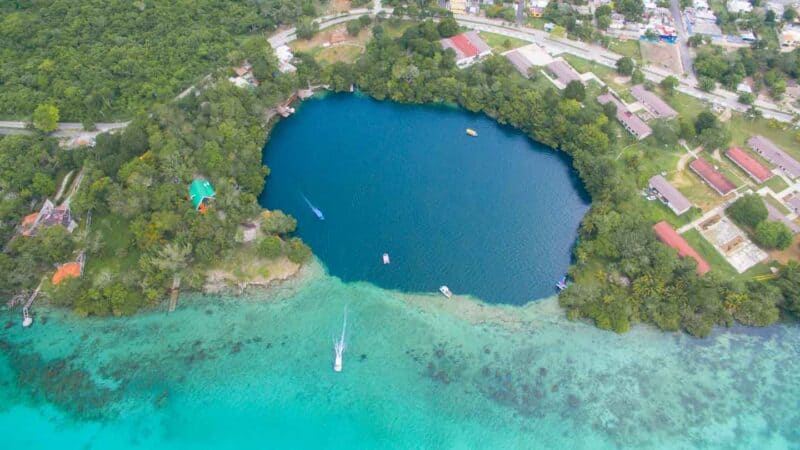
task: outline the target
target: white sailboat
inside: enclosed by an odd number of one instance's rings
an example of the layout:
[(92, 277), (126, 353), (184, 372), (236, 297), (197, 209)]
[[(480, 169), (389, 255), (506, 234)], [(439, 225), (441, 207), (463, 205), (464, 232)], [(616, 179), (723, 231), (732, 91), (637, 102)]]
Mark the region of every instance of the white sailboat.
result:
[(341, 372), (343, 364), (343, 354), (346, 348), (345, 339), (347, 315), (347, 308), (345, 307), (344, 313), (344, 317), (341, 336), (339, 340), (334, 342), (334, 352), (335, 356), (334, 365), (334, 372)]

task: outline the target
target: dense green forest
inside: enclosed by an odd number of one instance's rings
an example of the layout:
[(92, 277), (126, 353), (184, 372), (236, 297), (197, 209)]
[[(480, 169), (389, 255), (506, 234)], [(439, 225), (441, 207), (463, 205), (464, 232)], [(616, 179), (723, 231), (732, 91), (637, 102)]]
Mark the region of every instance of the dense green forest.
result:
[[(560, 301), (570, 318), (589, 318), (602, 328), (625, 332), (631, 323), (648, 322), (666, 330), (683, 330), (698, 336), (708, 335), (714, 325), (738, 322), (753, 325), (766, 325), (779, 320), (780, 308), (797, 312), (800, 304), (794, 294), (800, 286), (800, 270), (794, 265), (780, 273), (779, 281), (771, 284), (729, 280), (710, 273), (700, 278), (696, 273), (693, 261), (677, 258), (675, 252), (657, 241), (639, 195), (637, 181), (653, 174), (640, 172), (644, 165), (637, 159), (616, 160), (615, 156), (624, 142), (618, 142), (619, 127), (612, 119), (616, 111), (600, 106), (591, 95), (582, 96), (568, 90), (563, 94), (551, 88), (534, 89), (530, 81), (520, 76), (504, 57), (491, 56), (481, 64), (462, 70), (456, 68), (452, 51), (443, 51), (438, 43), (443, 25), (428, 21), (408, 28), (400, 38), (393, 40), (384, 34), (380, 24), (373, 28), (374, 39), (369, 43), (366, 54), (353, 65), (338, 63), (322, 69), (322, 80), (337, 90), (347, 90), (352, 83), (376, 98), (419, 103), (454, 102), (472, 111), (479, 111), (527, 132), (533, 139), (570, 154), (574, 166), (592, 197), (592, 208), (585, 218), (579, 232), (580, 242), (575, 251), (576, 262), (570, 272), (576, 282), (561, 294)], [(678, 132), (685, 138), (716, 146), (726, 144), (731, 135), (714, 120), (710, 124), (704, 114), (693, 125), (680, 123), (682, 130), (666, 130), (676, 141)]]
[[(88, 262), (85, 277), (64, 280), (55, 288), (45, 285), (54, 304), (70, 307), (82, 315), (130, 314), (149, 303), (163, 298), (174, 274), (181, 277), (185, 287), (201, 288), (208, 267), (243, 248), (236, 238), (239, 225), (259, 219), (262, 211), (256, 200), (269, 170), (261, 164), (261, 151), (267, 133), (265, 115), (269, 108), (298, 88), (295, 75), (280, 75), (271, 49), (263, 39), (259, 45), (250, 45), (242, 56), (268, 65), (266, 72), (276, 74), (263, 79), (256, 90), (237, 88), (222, 78), (208, 88), (135, 117), (122, 133), (100, 135), (94, 147), (68, 151), (59, 149), (55, 139), (33, 135), (0, 138), (0, 172), (2, 183), (3, 239), (10, 239), (21, 216), (35, 210), (56, 190), (54, 179), (68, 170), (84, 167), (83, 185), (72, 202), (72, 214), (85, 218), (90, 210), (94, 216), (89, 230), (84, 219), (81, 228), (70, 234), (60, 226), (44, 228), (31, 237), (13, 237), (0, 255), (0, 292), (11, 294), (34, 288), (43, 276), (50, 277), (55, 265), (74, 260), (78, 250), (86, 250)], [(294, 229), (294, 220), (276, 211), (262, 223), (263, 238), (247, 246), (267, 259), (285, 256), (296, 263), (309, 259), (310, 249), (290, 234)], [(195, 210), (187, 198), (189, 184), (198, 177), (212, 180), (217, 196), (204, 215)]]
[(55, 104), (60, 110), (61, 120), (85, 122), (127, 119), (156, 102), (167, 101), (210, 71), (235, 62), (239, 37), (272, 30), (279, 24), (294, 21), (300, 17), (317, 15), (312, 0), (181, 0), (177, 1), (129, 0), (13, 0), (0, 2), (0, 115), (24, 121), (39, 104)]

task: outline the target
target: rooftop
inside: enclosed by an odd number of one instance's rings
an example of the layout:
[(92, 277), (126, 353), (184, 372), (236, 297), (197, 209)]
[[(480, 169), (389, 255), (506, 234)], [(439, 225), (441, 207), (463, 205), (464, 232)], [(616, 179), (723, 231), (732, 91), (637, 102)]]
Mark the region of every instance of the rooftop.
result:
[(736, 189), (736, 186), (728, 179), (708, 162), (702, 158), (699, 158), (690, 163), (690, 168), (695, 172), (708, 184), (721, 195), (725, 195)]
[(758, 135), (750, 138), (747, 142), (750, 147), (770, 162), (781, 169), (792, 179), (800, 177), (800, 163), (763, 136)]
[(680, 215), (691, 209), (691, 202), (673, 186), (661, 175), (655, 175), (649, 181), (650, 188), (656, 191), (675, 214)]
[(567, 63), (562, 60), (558, 59), (553, 61), (546, 66), (549, 71), (561, 82), (565, 85), (572, 81), (581, 81), (580, 74)]
[(678, 114), (674, 109), (663, 100), (652, 92), (645, 89), (641, 83), (632, 87), (630, 91), (632, 95), (658, 118), (675, 118)]
[(456, 53), (458, 61), (471, 58), (489, 53), (491, 49), (479, 36), (476, 31), (470, 31), (448, 38), (442, 39), (440, 42), (444, 48), (452, 48)]
[(654, 231), (661, 242), (677, 250), (680, 257), (692, 257), (697, 263), (697, 271), (700, 275), (707, 273), (710, 269), (710, 265), (686, 242), (684, 238), (677, 233), (666, 221), (661, 221), (653, 226)]
[(67, 278), (76, 278), (81, 276), (82, 269), (80, 263), (76, 262), (71, 262), (60, 265), (52, 277), (51, 281), (53, 285), (57, 285), (62, 281)]
[(759, 183), (762, 183), (766, 181), (774, 175), (771, 171), (756, 160), (739, 147), (732, 147), (724, 154), (746, 172), (752, 178)]
[(627, 107), (609, 93), (605, 93), (597, 97), (598, 102), (602, 104), (613, 102), (616, 106), (616, 119), (630, 132), (639, 139), (643, 139), (652, 133), (652, 129), (641, 119), (627, 109)]

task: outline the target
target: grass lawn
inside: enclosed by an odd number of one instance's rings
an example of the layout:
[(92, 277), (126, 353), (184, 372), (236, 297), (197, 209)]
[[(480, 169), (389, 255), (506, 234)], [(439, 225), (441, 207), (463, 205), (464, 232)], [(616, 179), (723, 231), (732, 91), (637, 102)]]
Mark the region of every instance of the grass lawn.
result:
[(700, 255), (704, 259), (708, 262), (711, 267), (711, 272), (726, 278), (733, 278), (739, 276), (736, 271), (718, 251), (714, 248), (712, 244), (703, 237), (698, 230), (692, 229), (682, 234), (682, 236)]
[(627, 40), (621, 40), (612, 38), (609, 43), (608, 50), (629, 57), (638, 62), (642, 62), (642, 57), (638, 40), (633, 39)]
[[(763, 118), (753, 121), (745, 119), (741, 114), (734, 113), (729, 122), (729, 127), (732, 137), (732, 144), (747, 148), (746, 143), (747, 139), (754, 135), (763, 135), (796, 159), (800, 160), (800, 146), (795, 138), (795, 131), (789, 127), (787, 130), (770, 125), (772, 122)], [(779, 124), (782, 126), (786, 124)]]
[(482, 31), (478, 33), (482, 39), (491, 47), (493, 51), (500, 53), (520, 47), (530, 44), (529, 42), (524, 40), (511, 37), (507, 37), (499, 34)]
[(128, 221), (120, 217), (109, 215), (100, 217), (94, 216), (92, 223), (92, 235), (103, 237), (101, 249), (98, 254), (87, 257), (85, 272), (88, 276), (94, 276), (104, 271), (117, 274), (125, 274), (129, 268), (134, 267), (138, 264), (140, 254), (130, 242), (132, 236), (128, 228)]
[(777, 193), (782, 191), (789, 187), (787, 183), (779, 176), (774, 176), (764, 183), (764, 185), (769, 188), (775, 193)]
[(765, 201), (774, 207), (779, 211), (784, 214), (788, 214), (790, 213), (789, 209), (774, 197), (771, 195), (767, 195), (763, 197), (762, 197)]
[(414, 22), (394, 19), (387, 19), (387, 20), (380, 22), (384, 29), (385, 34), (393, 39), (400, 37), (405, 31), (407, 29), (414, 24)]
[(546, 20), (540, 17), (539, 18), (533, 17), (528, 17), (525, 22), (527, 26), (537, 29), (542, 30), (544, 29), (544, 25), (548, 22)]
[(679, 113), (680, 117), (688, 118), (693, 121), (696, 116), (702, 111), (707, 109), (704, 102), (696, 98), (680, 92), (675, 91), (672, 96), (666, 96), (662, 94), (661, 97), (667, 102)]
[(364, 51), (364, 49), (357, 45), (337, 45), (319, 50), (315, 55), (315, 59), (323, 65), (334, 64), (332, 63), (340, 62), (351, 63), (358, 59)]
[(599, 78), (624, 97), (626, 96), (630, 97), (627, 91), (627, 86), (616, 81), (617, 75), (616, 70), (573, 55), (565, 54), (561, 57), (576, 69), (579, 73), (592, 72)]

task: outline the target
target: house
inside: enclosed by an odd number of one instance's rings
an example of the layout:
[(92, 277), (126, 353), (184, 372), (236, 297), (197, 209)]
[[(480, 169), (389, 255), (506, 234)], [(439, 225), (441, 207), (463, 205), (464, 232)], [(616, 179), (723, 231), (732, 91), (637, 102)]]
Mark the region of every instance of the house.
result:
[(740, 148), (736, 147), (733, 147), (726, 151), (725, 155), (745, 172), (754, 180), (758, 183), (764, 183), (774, 175), (771, 171)]
[(63, 226), (70, 233), (77, 227), (77, 223), (73, 220), (69, 206), (65, 204), (63, 204), (56, 207), (48, 198), (44, 203), (39, 212), (30, 214), (24, 217), (20, 226), (20, 233), (24, 236), (34, 236), (39, 228), (47, 228), (58, 225)]
[(789, 25), (784, 27), (781, 31), (779, 35), (779, 40), (781, 48), (781, 51), (791, 51), (800, 44), (800, 26), (794, 25)]
[(639, 140), (641, 140), (652, 134), (652, 129), (640, 118), (634, 114), (621, 102), (614, 97), (608, 92), (597, 97), (597, 101), (604, 106), (606, 103), (613, 102), (616, 106), (616, 117), (626, 130)]
[(783, 171), (786, 175), (792, 179), (800, 177), (800, 163), (763, 136), (758, 135), (750, 138), (747, 142), (750, 147), (768, 161)]
[(549, 3), (550, 0), (532, 0), (528, 3), (529, 5), (529, 12), (531, 17), (542, 17), (545, 9)]
[(511, 64), (524, 76), (528, 78), (530, 69), (535, 66), (545, 66), (554, 60), (543, 48), (533, 43), (504, 54)]
[(491, 53), (491, 49), (479, 36), (476, 31), (469, 31), (449, 38), (441, 39), (440, 43), (444, 49), (452, 49), (456, 54), (456, 64), (462, 68), (470, 65), (482, 58)]
[(189, 197), (195, 210), (198, 210), (204, 213), (208, 203), (215, 198), (215, 192), (211, 184), (207, 180), (199, 179), (195, 179), (191, 184), (189, 188)]
[(744, 12), (744, 13), (752, 11), (753, 8), (751, 2), (744, 0), (728, 0), (727, 5), (727, 9), (729, 13), (735, 14)]
[(562, 59), (557, 59), (546, 65), (547, 70), (554, 76), (557, 82), (556, 85), (559, 89), (563, 89), (568, 84), (572, 81), (581, 81), (580, 74)]
[(665, 220), (653, 225), (653, 229), (661, 242), (677, 250), (679, 256), (684, 257), (691, 257), (697, 262), (697, 271), (701, 276), (710, 270), (710, 265), (697, 253), (695, 249), (688, 244), (683, 237), (678, 234)]
[(279, 63), (279, 69), (281, 73), (289, 73), (294, 72), (298, 69), (290, 62), (293, 60), (294, 56), (290, 48), (285, 45), (281, 45), (275, 49), (275, 54), (278, 59)]
[(56, 271), (53, 275), (50, 282), (54, 285), (58, 285), (62, 280), (69, 278), (79, 278), (82, 274), (82, 265), (78, 262), (69, 262), (58, 266)]
[(235, 77), (229, 77), (228, 80), (232, 83), (238, 87), (243, 88), (248, 87), (252, 88), (256, 87), (258, 83), (252, 73), (252, 65), (246, 61), (238, 67), (234, 68), (234, 71), (236, 75)]
[(652, 92), (645, 89), (641, 83), (632, 87), (630, 91), (634, 98), (646, 108), (654, 117), (659, 118), (671, 119), (677, 117), (678, 113), (663, 100)]
[(454, 14), (465, 14), (467, 10), (467, 4), (466, 0), (449, 0), (449, 4), (448, 9)]
[(720, 195), (724, 196), (736, 189), (736, 186), (726, 177), (703, 158), (697, 158), (688, 166)]
[(679, 216), (688, 211), (692, 206), (689, 200), (673, 186), (661, 175), (655, 175), (649, 181), (649, 186), (652, 192), (657, 195), (660, 200), (672, 210), (675, 214)]

